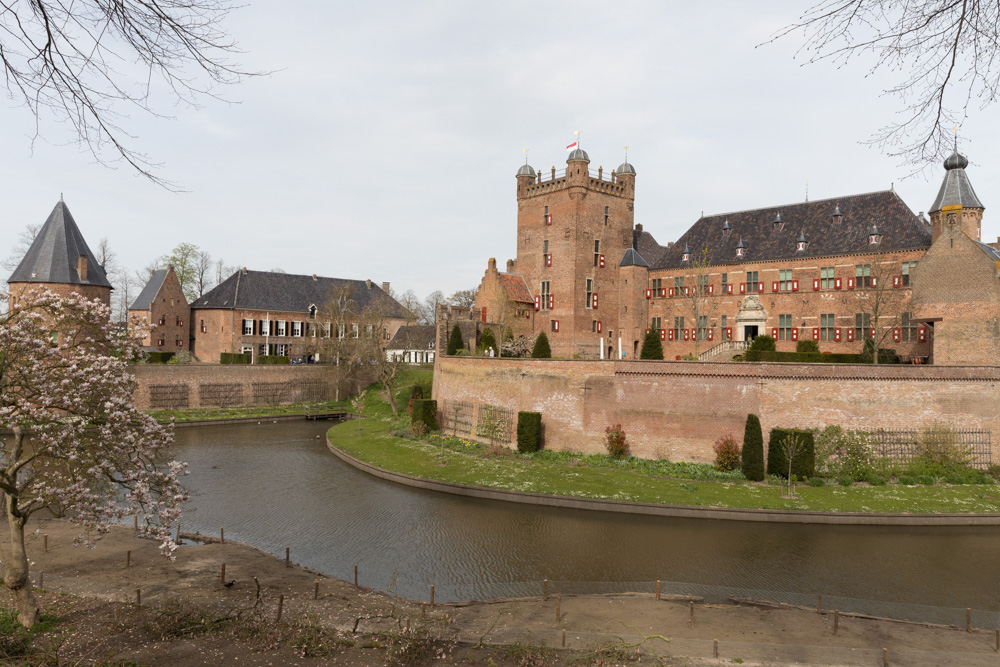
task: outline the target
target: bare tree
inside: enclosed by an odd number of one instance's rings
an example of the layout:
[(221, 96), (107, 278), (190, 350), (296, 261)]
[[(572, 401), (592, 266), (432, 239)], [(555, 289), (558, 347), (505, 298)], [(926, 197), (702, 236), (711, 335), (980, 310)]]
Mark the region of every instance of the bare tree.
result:
[[(120, 123), (134, 107), (159, 117), (149, 104), (162, 88), (177, 101), (192, 105), (204, 96), (215, 97), (218, 86), (236, 83), (254, 73), (244, 72), (228, 60), (238, 51), (222, 25), (232, 6), (227, 0), (159, 0), (155, 2), (123, 2), (112, 0), (33, 0), (29, 2), (5, 2), (0, 10), (0, 60), (9, 97), (24, 104), (36, 118), (35, 138), (39, 137), (44, 113), (71, 126), (79, 144), (87, 148), (99, 163), (109, 163), (108, 152), (157, 184), (170, 185), (154, 173), (157, 166), (148, 156), (129, 146), (133, 138)], [(134, 77), (122, 72), (130, 62), (141, 67)]]
[(450, 305), (465, 308), (474, 308), (477, 289), (467, 289), (465, 290), (459, 290), (455, 292), (449, 297), (447, 301)]
[(199, 297), (203, 296), (206, 292), (212, 289), (217, 283), (213, 282), (213, 274), (212, 269), (213, 265), (213, 261), (210, 254), (207, 251), (201, 250), (194, 259), (194, 279)]
[(426, 297), (423, 303), (420, 314), (420, 324), (434, 324), (438, 305), (442, 303), (446, 303), (446, 299), (440, 290), (435, 290)]
[(239, 266), (232, 265), (227, 265), (223, 259), (219, 258), (215, 263), (215, 285), (219, 285), (239, 270)]
[(871, 340), (873, 347), (873, 364), (879, 364), (879, 350), (884, 348), (886, 342), (892, 335), (895, 328), (900, 326), (902, 309), (906, 302), (904, 290), (893, 283), (894, 275), (901, 273), (900, 260), (879, 249), (880, 244), (876, 244), (876, 250), (871, 256), (871, 263), (860, 265), (856, 271), (856, 290), (854, 295), (859, 311), (862, 316), (862, 340)]
[(421, 315), (422, 305), (418, 296), (412, 290), (408, 290), (400, 295), (390, 294), (404, 309), (407, 313), (407, 317), (415, 321), (421, 320)]
[(707, 331), (711, 324), (709, 320), (717, 310), (719, 301), (709, 295), (709, 268), (708, 249), (703, 249), (697, 258), (689, 259), (689, 265), (692, 271), (691, 284), (681, 288), (680, 297), (684, 299), (685, 309), (692, 319), (693, 329), (694, 354), (697, 358), (699, 353), (700, 341)]
[[(386, 300), (378, 299), (371, 303), (358, 314), (360, 330), (360, 336), (353, 349), (353, 363), (367, 365), (374, 374), (373, 380), (381, 383), (394, 416), (398, 416), (398, 407), (395, 396), (399, 371), (404, 363), (405, 355), (392, 354), (385, 351), (389, 340), (388, 333), (391, 319), (394, 319), (392, 304)], [(405, 333), (408, 329), (404, 329), (403, 349), (408, 349), (412, 347)], [(413, 320), (406, 320), (405, 325), (413, 324)]]
[(876, 132), (870, 142), (905, 162), (922, 167), (950, 150), (951, 138), (947, 130), (962, 123), (974, 102), (981, 109), (995, 102), (1000, 88), (1000, 42), (997, 38), (999, 15), (995, 3), (978, 0), (918, 0), (907, 2), (888, 0), (823, 0), (810, 8), (794, 23), (783, 28), (771, 41), (795, 33), (802, 33), (805, 41), (799, 51), (810, 64), (828, 59), (840, 67), (853, 59), (871, 55), (874, 59), (868, 70), (870, 74), (880, 70), (892, 72), (899, 80), (885, 91), (900, 98), (904, 105), (899, 121), (888, 124)]
[(18, 235), (17, 239), (9, 255), (3, 260), (2, 265), (3, 269), (11, 274), (18, 266), (26, 254), (41, 228), (42, 224), (28, 224)]

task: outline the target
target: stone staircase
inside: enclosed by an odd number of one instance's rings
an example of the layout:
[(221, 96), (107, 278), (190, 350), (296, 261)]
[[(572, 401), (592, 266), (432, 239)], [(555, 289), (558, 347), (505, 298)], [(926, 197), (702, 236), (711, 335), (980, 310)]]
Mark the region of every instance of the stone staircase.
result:
[(724, 341), (704, 351), (699, 354), (699, 361), (705, 361), (722, 362), (731, 361), (733, 357), (743, 352), (749, 345), (749, 341), (741, 341), (731, 340), (729, 341)]

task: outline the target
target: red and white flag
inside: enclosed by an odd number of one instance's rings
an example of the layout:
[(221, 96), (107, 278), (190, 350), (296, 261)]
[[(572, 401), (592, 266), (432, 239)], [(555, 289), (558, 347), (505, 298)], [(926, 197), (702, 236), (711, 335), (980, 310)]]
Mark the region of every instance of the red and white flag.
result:
[(567, 146), (567, 150), (573, 150), (577, 148), (579, 143), (580, 142), (576, 141)]

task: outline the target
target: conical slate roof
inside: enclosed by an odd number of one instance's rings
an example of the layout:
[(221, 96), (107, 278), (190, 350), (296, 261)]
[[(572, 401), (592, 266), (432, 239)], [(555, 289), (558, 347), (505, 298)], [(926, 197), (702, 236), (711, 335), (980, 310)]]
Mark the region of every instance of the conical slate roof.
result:
[(625, 252), (619, 266), (623, 267), (626, 266), (639, 266), (648, 268), (648, 264), (639, 253), (635, 249), (630, 247)]
[(937, 212), (946, 206), (960, 205), (966, 208), (984, 208), (974, 191), (964, 168), (968, 165), (968, 160), (956, 151), (944, 161), (946, 173), (938, 194), (929, 211), (931, 213)]
[[(47, 283), (102, 286), (112, 288), (104, 270), (89, 247), (64, 202), (60, 199), (37, 235), (22, 261), (8, 279), (8, 283)], [(86, 280), (81, 280), (78, 271), (78, 259), (82, 256), (87, 258)]]

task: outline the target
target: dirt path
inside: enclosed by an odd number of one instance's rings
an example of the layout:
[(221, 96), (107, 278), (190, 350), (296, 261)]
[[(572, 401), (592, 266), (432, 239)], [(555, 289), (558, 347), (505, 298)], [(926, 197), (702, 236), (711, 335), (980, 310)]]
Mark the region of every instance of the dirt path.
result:
[[(557, 656), (550, 662), (518, 662), (518, 651), (543, 646), (561, 648), (565, 629), (566, 648), (582, 650), (611, 642), (621, 647), (613, 661), (587, 664), (616, 664), (642, 642), (640, 649), (674, 657), (672, 664), (775, 664), (881, 665), (885, 647), (892, 665), (999, 665), (994, 634), (840, 616), (838, 635), (833, 634), (833, 615), (791, 609), (771, 609), (724, 604), (695, 604), (693, 628), (687, 602), (654, 600), (650, 595), (573, 597), (434, 606), (394, 597), (293, 566), (246, 545), (218, 542), (180, 547), (173, 562), (161, 558), (154, 542), (137, 538), (130, 527), (117, 527), (93, 549), (72, 546), (77, 530), (65, 521), (49, 521), (34, 525), (29, 547), (34, 582), (44, 576), (42, 603), (58, 610), (61, 592), (93, 599), (89, 614), (115, 616), (95, 601), (135, 603), (138, 588), (143, 606), (154, 608), (168, 600), (183, 600), (210, 608), (260, 606), (277, 617), (280, 596), (284, 620), (308, 616), (324, 627), (337, 628), (347, 636), (372, 632), (403, 634), (408, 624), (421, 627), (457, 647), (451, 657), (473, 665), (477, 660), (467, 647), (482, 643), (507, 645), (508, 664), (563, 664)], [(218, 639), (138, 645), (116, 655), (145, 664), (221, 664), (234, 658), (232, 645)], [(339, 656), (337, 664), (396, 663), (386, 652)], [(239, 664), (268, 664), (283, 654), (270, 649), (237, 657)], [(294, 650), (274, 664), (298, 664)], [(221, 585), (222, 563), (232, 587)], [(712, 658), (718, 640), (719, 660)]]

